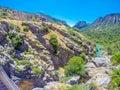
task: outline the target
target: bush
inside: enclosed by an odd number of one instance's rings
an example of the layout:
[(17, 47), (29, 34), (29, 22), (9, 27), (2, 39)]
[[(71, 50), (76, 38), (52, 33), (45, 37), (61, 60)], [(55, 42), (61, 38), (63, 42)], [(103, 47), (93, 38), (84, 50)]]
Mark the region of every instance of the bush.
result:
[(56, 76), (60, 75), (59, 74), (59, 73), (56, 69), (54, 72), (55, 77)]
[(15, 49), (19, 49), (22, 44), (23, 43), (21, 38), (17, 35), (14, 37), (12, 37), (12, 41), (14, 44)]
[(112, 80), (110, 84), (110, 89), (113, 90), (120, 90), (120, 68), (119, 68), (115, 70), (114, 70), (111, 76)]
[(70, 87), (68, 87), (64, 90), (94, 90), (93, 87), (89, 86), (79, 85), (74, 85)]
[(120, 52), (112, 56), (112, 64), (115, 65), (120, 63)]
[(53, 46), (54, 50), (55, 55), (57, 52), (58, 47), (58, 43), (57, 36), (53, 34), (53, 35), (50, 36), (50, 44)]
[(84, 64), (84, 62), (82, 58), (77, 56), (75, 56), (71, 58), (70, 59), (65, 67), (65, 75), (68, 76), (79, 75), (83, 76), (81, 75), (84, 75), (85, 71)]
[(13, 36), (13, 33), (12, 32), (8, 32), (8, 36), (9, 36), (11, 40)]
[(28, 26), (24, 26), (23, 28), (24, 32), (28, 32), (29, 31), (29, 27)]
[(23, 70), (22, 69), (17, 67), (16, 69), (18, 72), (22, 72)]
[(42, 73), (42, 71), (38, 68), (33, 68), (32, 70), (34, 74), (38, 75), (39, 77)]

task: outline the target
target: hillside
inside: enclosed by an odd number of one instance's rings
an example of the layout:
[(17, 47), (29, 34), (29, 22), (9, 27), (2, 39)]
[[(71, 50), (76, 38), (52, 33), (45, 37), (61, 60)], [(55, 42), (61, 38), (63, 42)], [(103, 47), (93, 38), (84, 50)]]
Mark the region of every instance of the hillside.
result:
[(107, 51), (108, 51), (109, 54), (113, 54), (120, 51), (120, 37), (119, 39), (120, 35), (120, 14), (118, 13), (114, 14), (110, 14), (103, 17), (97, 18), (93, 23), (86, 27), (82, 28), (80, 28), (81, 31), (88, 36), (90, 40), (92, 40), (97, 43), (99, 43), (104, 47), (103, 49)]
[(1, 8), (0, 11), (0, 63), (8, 75), (15, 83), (21, 87), (21, 90), (26, 90), (27, 86), (31, 90), (31, 88), (39, 87), (43, 87), (42, 88), (50, 82), (54, 81), (58, 81), (62, 78), (64, 77), (64, 65), (65, 67), (71, 57), (76, 56), (81, 56), (84, 58), (84, 62), (86, 62), (91, 58), (95, 56), (96, 52), (95, 44), (87, 39), (85, 36), (69, 27), (66, 26), (62, 24), (49, 21), (50, 20), (46, 21), (46, 18), (40, 18), (43, 16), (36, 16), (36, 14), (31, 14), (23, 12), (16, 11), (11, 9), (3, 8)]

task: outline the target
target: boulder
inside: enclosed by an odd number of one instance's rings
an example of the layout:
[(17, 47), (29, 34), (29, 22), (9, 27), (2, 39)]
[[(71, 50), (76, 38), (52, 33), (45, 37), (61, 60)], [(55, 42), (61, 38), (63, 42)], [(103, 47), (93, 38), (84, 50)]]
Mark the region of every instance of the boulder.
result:
[(96, 67), (94, 63), (90, 62), (89, 62), (84, 66), (87, 68), (95, 68)]
[(86, 85), (88, 85), (92, 83), (96, 86), (103, 88), (99, 90), (102, 90), (107, 89), (111, 81), (111, 79), (109, 75), (104, 73), (99, 73), (97, 74), (88, 81), (87, 80)]
[(1, 45), (0, 47), (0, 52), (3, 52), (4, 50), (4, 49)]
[(108, 58), (97, 58), (99, 57), (95, 58), (91, 61), (98, 67), (99, 67), (103, 66), (104, 67), (109, 65), (110, 63), (110, 59)]
[(67, 84), (72, 85), (80, 83), (79, 82), (80, 76), (76, 76), (72, 77), (68, 82), (67, 80)]
[(49, 82), (51, 83), (47, 83), (47, 84), (44, 88), (44, 90), (59, 90), (59, 86), (63, 85), (61, 84), (63, 83), (55, 82)]
[(33, 88), (35, 89), (31, 89), (34, 90), (45, 90), (42, 88)]

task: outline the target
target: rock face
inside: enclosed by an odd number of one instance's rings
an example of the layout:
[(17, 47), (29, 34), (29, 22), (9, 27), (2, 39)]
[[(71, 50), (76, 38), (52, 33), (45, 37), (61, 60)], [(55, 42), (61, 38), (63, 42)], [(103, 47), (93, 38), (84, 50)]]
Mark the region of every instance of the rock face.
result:
[(115, 24), (120, 23), (120, 13), (115, 13), (117, 14), (110, 14), (103, 17), (101, 17), (95, 20), (91, 25), (95, 26), (99, 26), (106, 25), (104, 26), (108, 25), (112, 25)]
[(78, 84), (79, 82), (80, 76), (76, 76), (72, 77), (69, 81), (65, 82), (70, 85)]
[(110, 59), (106, 58), (94, 58), (93, 61), (89, 62), (85, 65), (87, 74), (90, 78), (91, 77), (86, 83), (86, 85), (90, 85), (88, 84), (93, 83), (97, 88), (98, 86), (97, 90), (108, 90), (108, 87), (111, 81), (110, 75), (112, 71), (112, 68), (109, 67), (112, 67), (108, 65), (110, 65)]
[(0, 24), (0, 41), (1, 41), (6, 38), (7, 34), (7, 31), (8, 33), (10, 28), (7, 22), (3, 21), (1, 21)]
[(89, 24), (84, 21), (79, 21), (79, 22), (75, 24), (74, 28), (78, 28), (79, 29), (84, 28), (88, 26), (88, 25)]
[(86, 84), (94, 83), (95, 85), (100, 87), (99, 90), (107, 90), (107, 88), (110, 83), (111, 79), (109, 75), (105, 74), (102, 73), (102, 74), (99, 73), (97, 74), (89, 80)]
[(106, 58), (96, 58), (93, 60), (91, 61), (98, 67), (104, 66), (102, 67), (104, 67), (110, 64), (110, 59)]

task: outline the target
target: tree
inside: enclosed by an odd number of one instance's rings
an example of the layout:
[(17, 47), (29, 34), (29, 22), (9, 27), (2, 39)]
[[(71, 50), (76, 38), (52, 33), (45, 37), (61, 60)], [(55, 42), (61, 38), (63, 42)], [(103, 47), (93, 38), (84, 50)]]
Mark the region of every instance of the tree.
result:
[(70, 59), (65, 67), (65, 75), (68, 76), (78, 75), (83, 76), (85, 73), (84, 62), (82, 58), (78, 56), (75, 56), (71, 58)]
[(119, 68), (115, 70), (114, 70), (111, 76), (112, 80), (110, 84), (110, 89), (113, 90), (120, 90), (120, 68)]
[(50, 36), (50, 44), (53, 46), (54, 50), (55, 55), (57, 52), (58, 47), (58, 43), (57, 36), (53, 34), (53, 35)]
[(115, 65), (120, 63), (120, 52), (112, 56), (112, 64)]

